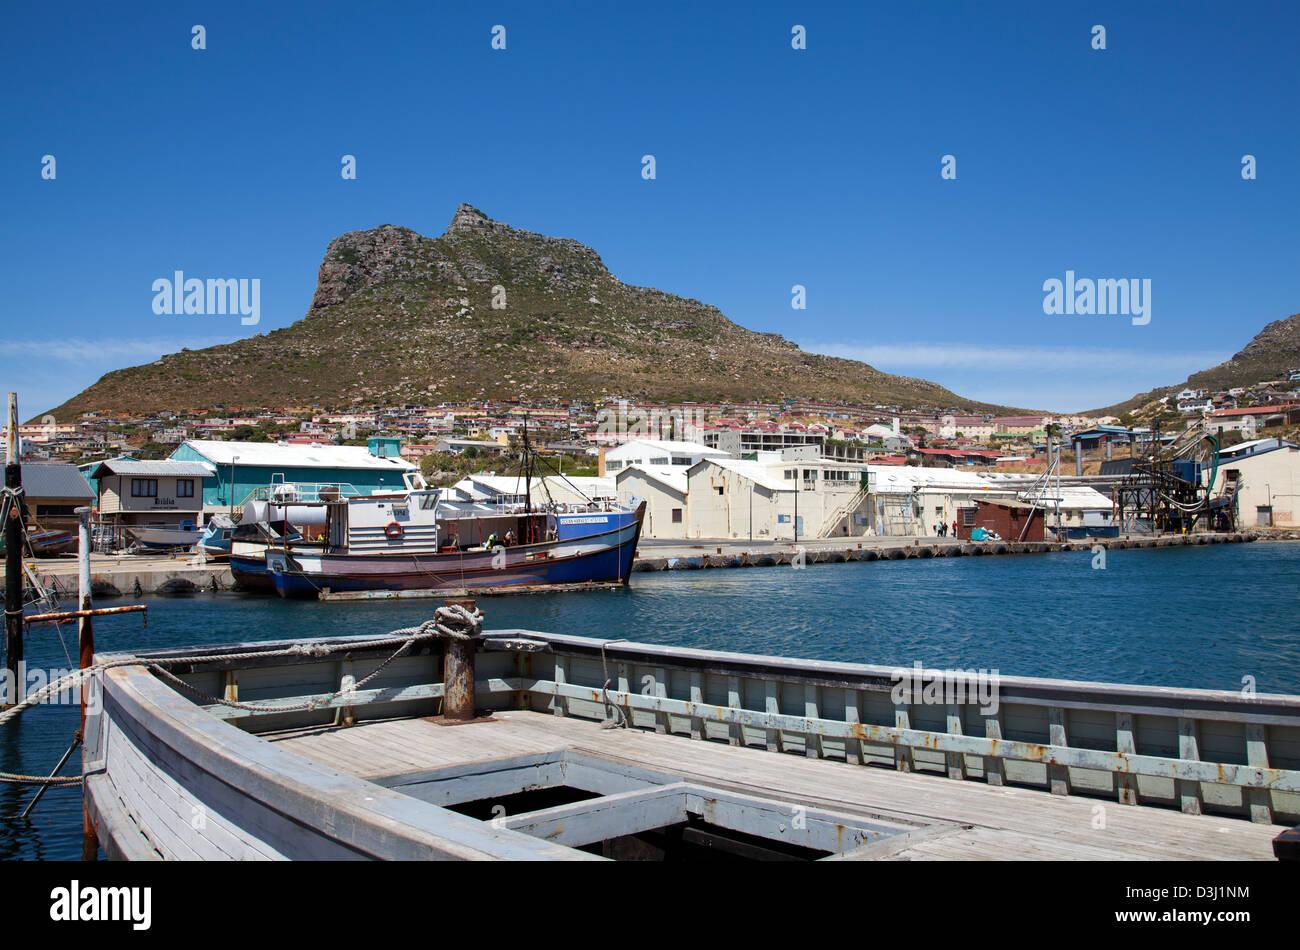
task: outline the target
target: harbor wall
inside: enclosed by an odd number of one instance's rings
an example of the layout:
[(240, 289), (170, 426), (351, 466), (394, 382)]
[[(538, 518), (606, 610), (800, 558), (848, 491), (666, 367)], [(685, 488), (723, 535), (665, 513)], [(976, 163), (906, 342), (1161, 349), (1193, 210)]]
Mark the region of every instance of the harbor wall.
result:
[[(640, 549), (631, 570), (639, 572), (827, 564), (832, 563), (973, 556), (995, 556), (1244, 543), (1262, 539), (1300, 541), (1300, 531), (1240, 532), (1035, 542), (999, 541), (976, 542), (928, 538), (873, 538), (866, 541), (825, 539), (796, 544), (789, 542), (684, 541), (680, 544), (658, 544)], [(191, 559), (124, 558), (91, 560), (94, 598), (227, 592), (237, 589), (228, 565)], [(37, 579), (63, 599), (76, 596), (76, 559), (29, 560)], [(528, 593), (544, 592), (547, 588), (528, 588)]]

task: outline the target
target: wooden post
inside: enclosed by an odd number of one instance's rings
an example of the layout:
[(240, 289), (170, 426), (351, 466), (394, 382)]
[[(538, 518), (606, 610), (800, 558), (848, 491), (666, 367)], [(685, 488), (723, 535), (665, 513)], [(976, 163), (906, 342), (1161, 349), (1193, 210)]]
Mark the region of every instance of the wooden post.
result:
[[(22, 573), (23, 539), (20, 501), (14, 497), (5, 524), (5, 663), (9, 681), (3, 699), (4, 705), (16, 704), (22, 697), (20, 670), (23, 659), (23, 622), (22, 613), (23, 577)], [(7, 455), (5, 469), (5, 487), (11, 489), (21, 488), (20, 444), (16, 393), (10, 392), (8, 404)]]
[[(88, 612), (78, 618), (79, 665), (83, 669), (93, 666), (95, 653), (92, 616), (88, 613), (92, 608), (90, 569), (90, 517), (93, 510), (89, 507), (79, 507), (75, 510), (78, 517), (78, 600), (79, 610)], [(97, 829), (91, 818), (85, 802), (83, 788), (83, 842), (82, 861), (93, 861), (97, 859), (99, 847)], [(78, 735), (82, 738), (83, 751), (87, 746), (84, 740), (86, 725), (86, 695), (90, 688), (89, 682), (83, 682), (80, 691), (80, 727)]]
[[(443, 710), (445, 719), (455, 721), (473, 720), (475, 713), (475, 653), (477, 645), (474, 639), (446, 638), (444, 648), (444, 670), (443, 674), (444, 694)], [(460, 604), (473, 611), (476, 605), (474, 600), (445, 600), (445, 606)]]

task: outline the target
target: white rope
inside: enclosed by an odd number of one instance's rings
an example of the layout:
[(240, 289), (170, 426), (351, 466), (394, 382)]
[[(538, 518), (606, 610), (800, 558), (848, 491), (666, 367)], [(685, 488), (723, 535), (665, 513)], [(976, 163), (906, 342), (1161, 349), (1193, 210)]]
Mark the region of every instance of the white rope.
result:
[(468, 640), (477, 637), (481, 631), (484, 614), (482, 610), (476, 607), (472, 611), (462, 604), (449, 604), (437, 608), (433, 623), (440, 634), (450, 639)]

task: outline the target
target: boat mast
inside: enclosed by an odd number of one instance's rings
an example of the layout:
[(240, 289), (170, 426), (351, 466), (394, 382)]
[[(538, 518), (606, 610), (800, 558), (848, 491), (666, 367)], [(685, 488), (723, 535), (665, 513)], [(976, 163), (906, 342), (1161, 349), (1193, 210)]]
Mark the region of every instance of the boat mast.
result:
[(531, 493), (530, 489), (531, 467), (530, 448), (527, 423), (527, 416), (525, 414), (523, 428), (523, 460), (525, 480), (526, 506), (526, 513), (531, 514)]

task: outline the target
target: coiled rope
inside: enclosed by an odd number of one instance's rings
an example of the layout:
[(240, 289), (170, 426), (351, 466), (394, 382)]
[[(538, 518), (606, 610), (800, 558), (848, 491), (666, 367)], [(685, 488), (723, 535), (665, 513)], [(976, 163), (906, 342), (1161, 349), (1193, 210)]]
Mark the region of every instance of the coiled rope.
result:
[[(483, 613), (480, 609), (471, 610), (463, 605), (455, 604), (438, 608), (433, 619), (418, 626), (395, 630), (385, 637), (372, 640), (335, 643), (316, 642), (269, 650), (151, 659), (128, 657), (104, 661), (76, 671), (30, 694), (20, 702), (0, 712), (0, 727), (46, 699), (77, 687), (90, 677), (110, 669), (129, 666), (144, 666), (165, 680), (212, 704), (259, 713), (273, 713), (315, 710), (357, 690), (382, 673), (388, 666), (418, 643), (441, 638), (469, 640), (478, 636), (482, 629)], [(375, 648), (396, 645), (398, 649), (365, 677), (348, 688), (313, 698), (303, 703), (276, 705), (243, 703), (205, 694), (170, 671), (169, 666), (233, 660), (302, 657), (322, 658), (338, 652)], [(0, 783), (38, 784), (60, 786), (81, 784), (81, 776), (39, 776), (0, 772)]]

